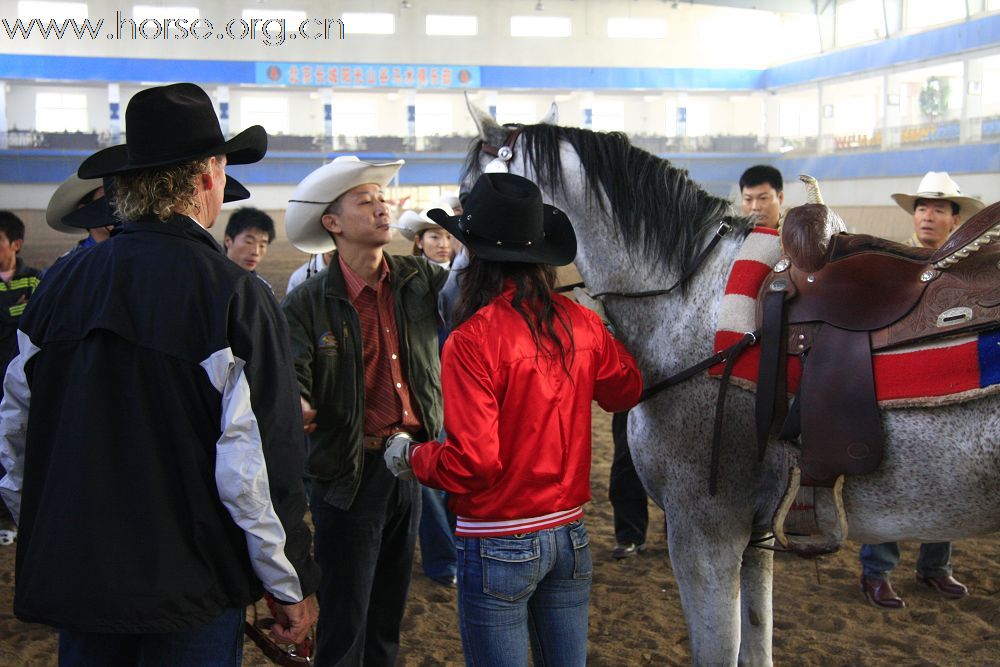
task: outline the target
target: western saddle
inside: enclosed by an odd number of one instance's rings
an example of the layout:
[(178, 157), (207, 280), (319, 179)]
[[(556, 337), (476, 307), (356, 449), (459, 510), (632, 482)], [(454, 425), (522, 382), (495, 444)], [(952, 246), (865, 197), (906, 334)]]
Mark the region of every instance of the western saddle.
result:
[[(772, 434), (787, 439), (800, 435), (802, 484), (831, 487), (844, 474), (866, 474), (877, 468), (882, 459), (883, 435), (876, 398), (872, 359), (873, 351), (1000, 328), (1000, 241), (1000, 201), (980, 211), (957, 230), (939, 250), (910, 247), (868, 235), (847, 234), (840, 218), (823, 204), (807, 204), (788, 211), (781, 234), (784, 255), (764, 281), (758, 296), (757, 325), (762, 337), (757, 396), (757, 445), (762, 448)], [(797, 394), (789, 407), (785, 387), (785, 364), (788, 353), (801, 357), (803, 373)]]

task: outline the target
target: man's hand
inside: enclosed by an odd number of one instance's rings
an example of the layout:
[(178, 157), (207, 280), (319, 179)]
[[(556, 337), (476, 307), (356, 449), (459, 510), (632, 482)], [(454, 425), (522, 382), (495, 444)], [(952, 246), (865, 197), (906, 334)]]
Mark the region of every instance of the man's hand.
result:
[(300, 399), (305, 433), (310, 434), (316, 430), (317, 426), (314, 422), (317, 412), (304, 397), (300, 397)]
[(275, 617), (275, 622), (271, 629), (272, 636), (278, 641), (297, 645), (302, 643), (306, 638), (310, 630), (318, 618), (318, 611), (316, 601), (313, 595), (300, 602), (290, 605), (274, 604), (273, 609)]
[(384, 460), (390, 472), (399, 479), (410, 480), (414, 478), (410, 463), (410, 454), (412, 439), (408, 433), (400, 432), (389, 437), (386, 442), (386, 449), (384, 455)]

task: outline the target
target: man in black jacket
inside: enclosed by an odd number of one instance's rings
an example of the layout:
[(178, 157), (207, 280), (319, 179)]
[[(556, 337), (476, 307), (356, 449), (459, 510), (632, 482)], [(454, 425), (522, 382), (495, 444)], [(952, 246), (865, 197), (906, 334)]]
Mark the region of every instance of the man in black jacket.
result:
[[(143, 90), (132, 98), (126, 113), (128, 143), (98, 152), (80, 165), (80, 178), (113, 177), (113, 207), (124, 228), (110, 240), (54, 265), (25, 312), (18, 333), (20, 352), (8, 369), (0, 412), (0, 454), (10, 473), (0, 482), (0, 491), (19, 523), (14, 610), (19, 619), (60, 629), (60, 664), (240, 665), (245, 608), (265, 591), (280, 603), (275, 635), (287, 642), (300, 642), (316, 618), (317, 567), (309, 555), (311, 537), (303, 519), (303, 428), (283, 317), (261, 281), (228, 260), (208, 232), (223, 204), (227, 165), (257, 162), (266, 152), (266, 132), (257, 125), (225, 142), (209, 96), (192, 83)], [(243, 189), (230, 177), (230, 191)]]

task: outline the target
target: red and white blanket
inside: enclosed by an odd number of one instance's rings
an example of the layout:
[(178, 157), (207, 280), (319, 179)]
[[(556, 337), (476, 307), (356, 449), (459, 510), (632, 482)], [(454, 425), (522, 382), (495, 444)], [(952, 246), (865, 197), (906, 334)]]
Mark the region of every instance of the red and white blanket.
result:
[[(880, 407), (926, 407), (966, 401), (1000, 391), (1000, 329), (993, 331), (875, 353), (873, 360), (876, 394)], [(748, 235), (732, 268), (721, 304), (715, 339), (715, 350), (722, 350), (739, 340), (745, 332), (754, 330), (757, 293), (772, 267), (782, 255), (777, 230), (757, 227)], [(755, 390), (759, 363), (760, 347), (755, 345), (746, 350), (734, 365), (731, 382), (746, 389)], [(801, 377), (801, 367), (798, 357), (790, 355), (788, 360), (787, 385), (790, 394), (797, 390)], [(721, 363), (708, 371), (717, 378), (723, 372)]]

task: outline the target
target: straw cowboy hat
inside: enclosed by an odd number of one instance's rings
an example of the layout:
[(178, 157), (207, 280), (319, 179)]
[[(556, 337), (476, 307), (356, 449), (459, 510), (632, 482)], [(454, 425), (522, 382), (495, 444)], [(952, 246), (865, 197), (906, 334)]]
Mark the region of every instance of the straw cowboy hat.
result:
[(440, 208), (446, 212), (449, 216), (454, 215), (454, 211), (449, 207), (438, 204), (418, 212), (411, 210), (404, 211), (396, 224), (392, 225), (393, 228), (398, 229), (405, 238), (410, 241), (414, 241), (417, 235), (429, 229), (441, 229), (440, 225), (430, 219), (427, 215), (428, 211), (432, 208)]
[(959, 219), (963, 221), (986, 206), (983, 202), (975, 198), (962, 195), (960, 189), (955, 181), (951, 179), (947, 172), (938, 172), (930, 171), (922, 178), (915, 194), (897, 193), (891, 195), (892, 199), (900, 206), (908, 212), (913, 214), (917, 199), (938, 199), (951, 201), (959, 206)]
[(315, 170), (304, 178), (296, 187), (286, 209), (285, 224), (288, 239), (298, 249), (311, 254), (320, 254), (335, 249), (335, 243), (321, 223), (323, 212), (332, 202), (348, 191), (358, 186), (372, 183), (385, 188), (406, 161), (402, 160), (385, 163), (371, 163), (360, 160), (355, 156), (339, 156), (331, 162)]
[(130, 99), (126, 112), (126, 143), (102, 150), (87, 158), (78, 169), (79, 178), (88, 179), (144, 169), (174, 165), (225, 154), (228, 164), (244, 164), (256, 162), (263, 158), (267, 147), (267, 136), (263, 126), (253, 125), (227, 141), (223, 135), (212, 101), (204, 90), (192, 83), (179, 83), (142, 90)]
[(98, 178), (92, 179), (81, 179), (76, 174), (72, 174), (62, 183), (58, 187), (49, 200), (46, 212), (46, 222), (54, 230), (65, 233), (80, 233), (81, 227), (74, 225), (70, 225), (64, 222), (64, 218), (78, 209), (80, 201), (90, 193), (103, 186), (103, 180)]
[(576, 237), (569, 218), (557, 208), (543, 204), (540, 190), (533, 182), (520, 176), (506, 173), (486, 173), (479, 178), (465, 200), (463, 213), (457, 217), (440, 208), (430, 209), (428, 216), (443, 227), (480, 257), (486, 260), (548, 264), (562, 266), (571, 263), (575, 258), (577, 247)]

